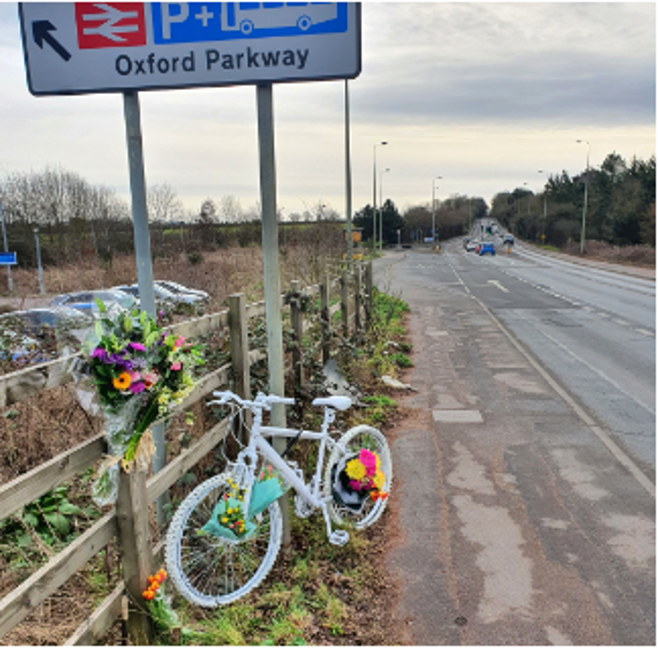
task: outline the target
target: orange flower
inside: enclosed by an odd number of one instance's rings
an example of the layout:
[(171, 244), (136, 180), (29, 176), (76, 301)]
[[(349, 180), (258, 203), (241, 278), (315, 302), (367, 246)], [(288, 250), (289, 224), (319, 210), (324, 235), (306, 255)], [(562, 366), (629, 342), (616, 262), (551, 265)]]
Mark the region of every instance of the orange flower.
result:
[(117, 390), (122, 391), (126, 390), (130, 385), (132, 380), (130, 374), (126, 372), (122, 372), (118, 377), (112, 379), (113, 385)]
[(143, 598), (148, 601), (152, 600), (155, 597), (156, 593), (149, 589), (142, 593)]

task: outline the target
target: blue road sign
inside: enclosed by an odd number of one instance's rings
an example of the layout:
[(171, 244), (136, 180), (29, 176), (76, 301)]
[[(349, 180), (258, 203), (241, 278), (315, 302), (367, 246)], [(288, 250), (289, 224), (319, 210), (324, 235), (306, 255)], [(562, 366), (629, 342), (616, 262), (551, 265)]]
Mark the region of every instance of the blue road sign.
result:
[(0, 265), (16, 265), (17, 261), (16, 252), (0, 252)]

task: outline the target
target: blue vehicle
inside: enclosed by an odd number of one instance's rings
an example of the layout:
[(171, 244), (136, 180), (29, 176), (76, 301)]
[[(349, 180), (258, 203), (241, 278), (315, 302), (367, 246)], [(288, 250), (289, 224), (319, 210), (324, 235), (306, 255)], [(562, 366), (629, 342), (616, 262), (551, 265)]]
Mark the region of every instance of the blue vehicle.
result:
[(485, 254), (489, 253), (494, 256), (496, 253), (494, 244), (490, 242), (484, 242), (480, 244), (478, 250), (478, 254), (481, 256)]

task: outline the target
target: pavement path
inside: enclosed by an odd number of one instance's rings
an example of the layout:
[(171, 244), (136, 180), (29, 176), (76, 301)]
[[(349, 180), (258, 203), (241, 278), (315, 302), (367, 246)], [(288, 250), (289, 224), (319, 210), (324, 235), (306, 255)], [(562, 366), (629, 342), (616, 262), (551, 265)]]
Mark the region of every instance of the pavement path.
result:
[(400, 585), (396, 619), (404, 628), (410, 645), (516, 645), (655, 645), (655, 500), (588, 428), (570, 406), (503, 331), (494, 316), (448, 281), (437, 281), (437, 291), (416, 290), (400, 270), (409, 254), (390, 252), (375, 264), (375, 284), (393, 294), (401, 294), (413, 309), (409, 320), (415, 366), (405, 378), (416, 390), (398, 400), (410, 413), (396, 431), (392, 445), (396, 481), (390, 504), (400, 532), (385, 560)]

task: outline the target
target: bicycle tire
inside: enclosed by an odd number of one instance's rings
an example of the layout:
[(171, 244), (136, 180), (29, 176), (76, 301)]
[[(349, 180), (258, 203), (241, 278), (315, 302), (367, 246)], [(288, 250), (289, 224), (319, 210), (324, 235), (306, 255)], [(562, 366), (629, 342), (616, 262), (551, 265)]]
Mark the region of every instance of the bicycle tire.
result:
[(229, 470), (207, 480), (195, 488), (182, 502), (171, 521), (166, 540), (165, 559), (168, 573), (177, 591), (191, 603), (204, 607), (214, 607), (231, 603), (244, 596), (258, 586), (271, 570), (279, 551), (282, 537), (282, 515), (278, 500), (253, 519), (257, 526), (255, 532), (242, 540), (234, 541), (210, 534), (201, 535), (197, 532), (210, 518), (216, 503), (230, 489), (228, 483), (233, 477)]
[(363, 448), (367, 448), (378, 454), (381, 462), (381, 468), (386, 476), (386, 484), (383, 490), (389, 494), (391, 489), (393, 476), (391, 455), (387, 440), (379, 430), (366, 425), (359, 425), (349, 430), (342, 435), (330, 456), (325, 472), (323, 483), (323, 493), (326, 499), (330, 499), (327, 504), (330, 517), (336, 524), (351, 526), (360, 529), (366, 528), (376, 522), (382, 514), (386, 506), (388, 499), (379, 499), (373, 502), (368, 499), (364, 502), (362, 511), (357, 513), (349, 508), (340, 504), (333, 495), (333, 482), (335, 475), (335, 469), (346, 454), (356, 454)]

